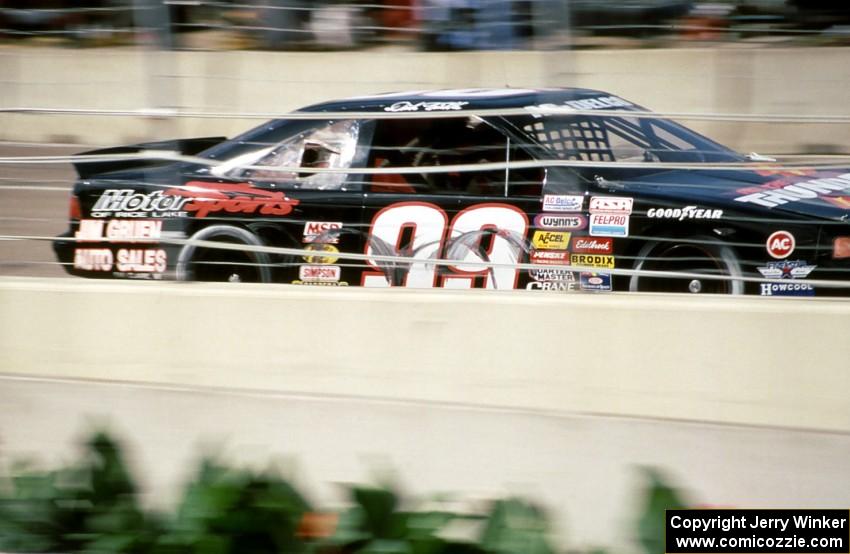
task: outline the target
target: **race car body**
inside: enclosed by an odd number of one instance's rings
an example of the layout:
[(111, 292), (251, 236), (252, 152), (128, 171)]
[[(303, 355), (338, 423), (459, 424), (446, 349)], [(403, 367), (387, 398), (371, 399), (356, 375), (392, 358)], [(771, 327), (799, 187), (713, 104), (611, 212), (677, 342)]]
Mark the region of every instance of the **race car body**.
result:
[[(735, 152), (668, 119), (648, 116), (642, 108), (612, 94), (586, 89), (475, 89), (382, 95), (321, 104), (302, 109), (297, 118), (274, 120), (233, 139), (211, 138), (149, 144), (91, 153), (98, 154), (164, 149), (197, 157), (186, 161), (123, 160), (78, 164), (80, 175), (72, 196), (70, 230), (54, 244), (58, 257), (71, 274), (92, 277), (242, 281), (334, 286), (479, 288), (566, 291), (679, 291), (781, 295), (846, 294), (841, 288), (815, 288), (801, 279), (841, 280), (850, 257), (850, 170), (779, 170)], [(674, 279), (658, 272), (682, 272), (687, 276)]]

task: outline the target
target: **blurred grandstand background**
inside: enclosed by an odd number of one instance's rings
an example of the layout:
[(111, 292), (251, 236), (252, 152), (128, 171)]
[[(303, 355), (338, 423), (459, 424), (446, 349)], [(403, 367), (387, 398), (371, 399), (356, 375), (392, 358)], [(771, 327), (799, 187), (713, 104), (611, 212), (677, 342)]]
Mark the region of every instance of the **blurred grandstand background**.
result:
[(394, 46), (415, 50), (535, 49), (629, 47), (666, 47), (690, 44), (755, 45), (850, 45), (850, 7), (843, 3), (820, 0), (732, 0), (708, 2), (681, 0), (373, 0), (352, 1), (297, 0), (1, 0), (0, 5), (0, 34), (5, 42), (64, 44), (79, 46), (118, 45), (155, 42), (168, 49), (214, 49), (329, 50)]

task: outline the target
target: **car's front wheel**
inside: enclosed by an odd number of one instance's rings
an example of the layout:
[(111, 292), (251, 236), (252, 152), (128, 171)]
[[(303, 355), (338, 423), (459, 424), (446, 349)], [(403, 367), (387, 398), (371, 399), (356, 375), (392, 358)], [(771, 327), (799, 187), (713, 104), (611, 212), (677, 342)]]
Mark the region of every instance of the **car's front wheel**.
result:
[[(709, 294), (744, 294), (744, 282), (740, 279), (742, 272), (738, 258), (732, 248), (708, 236), (698, 236), (685, 239), (679, 239), (667, 241), (653, 241), (644, 245), (638, 254), (634, 268), (637, 273), (630, 277), (629, 290), (633, 292), (675, 292)], [(645, 272), (671, 272), (682, 276), (666, 276), (649, 274)]]
[(203, 229), (191, 237), (190, 243), (183, 247), (177, 261), (177, 276), (178, 280), (217, 282), (272, 282), (269, 254), (249, 250), (222, 248), (193, 244), (192, 241), (204, 241), (237, 245), (263, 246), (262, 241), (254, 234), (244, 229), (228, 225), (215, 225)]

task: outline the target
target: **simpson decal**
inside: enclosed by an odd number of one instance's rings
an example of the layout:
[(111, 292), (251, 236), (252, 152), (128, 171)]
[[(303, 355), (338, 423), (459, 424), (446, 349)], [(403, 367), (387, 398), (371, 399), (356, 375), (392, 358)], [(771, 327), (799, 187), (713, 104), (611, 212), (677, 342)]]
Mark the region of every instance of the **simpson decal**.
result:
[(335, 282), (340, 280), (341, 272), (340, 266), (328, 265), (303, 265), (299, 267), (299, 279), (306, 282)]

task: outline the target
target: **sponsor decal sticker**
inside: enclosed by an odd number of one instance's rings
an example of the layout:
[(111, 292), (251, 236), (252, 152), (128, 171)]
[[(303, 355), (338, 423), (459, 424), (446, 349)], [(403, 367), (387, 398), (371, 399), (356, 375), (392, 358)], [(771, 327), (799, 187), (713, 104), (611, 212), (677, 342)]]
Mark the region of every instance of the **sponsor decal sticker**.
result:
[(777, 259), (782, 259), (786, 258), (792, 254), (795, 248), (796, 244), (794, 236), (788, 231), (781, 230), (773, 233), (769, 236), (766, 242), (766, 250), (771, 257)]
[(624, 237), (628, 236), (629, 222), (630, 215), (611, 213), (592, 213), (590, 216), (590, 236), (617, 237)]
[(167, 266), (167, 255), (165, 251), (161, 249), (119, 249), (117, 253), (115, 266), (116, 270), (122, 272), (145, 273), (160, 273), (164, 272)]
[(80, 221), (79, 228), (74, 237), (79, 241), (99, 241), (108, 240), (126, 242), (153, 242), (161, 238), (162, 220), (152, 220), (114, 219), (109, 221), (84, 219)]
[(107, 189), (100, 196), (91, 209), (91, 216), (97, 218), (119, 217), (128, 218), (159, 218), (182, 217), (186, 216), (185, 206), (190, 200), (167, 192), (157, 191), (150, 193), (140, 193), (130, 189)]
[(544, 231), (538, 231), (540, 230), (534, 232), (532, 243), (535, 249), (558, 250), (566, 250), (569, 244), (570, 236), (570, 232)]
[(183, 206), (186, 212), (192, 213), (196, 218), (204, 218), (211, 214), (217, 214), (221, 212), (227, 214), (255, 214), (265, 216), (284, 216), (290, 214), (300, 200), (288, 198), (282, 191), (270, 191), (254, 187), (249, 183), (230, 184), (193, 181), (180, 188), (168, 189), (165, 194), (192, 200)]
[(604, 212), (609, 213), (631, 214), (633, 205), (633, 198), (619, 197), (603, 197), (598, 196), (590, 198), (589, 211), (592, 213)]
[(791, 282), (787, 283), (760, 283), (760, 294), (763, 296), (815, 296), (815, 288), (808, 284), (800, 283)]
[(340, 266), (330, 265), (303, 265), (299, 267), (299, 279), (306, 282), (335, 282), (339, 281), (341, 274), (341, 270)]
[(565, 269), (545, 267), (541, 267), (540, 269), (535, 269), (529, 270), (530, 277), (536, 281), (575, 281), (574, 273)]
[(384, 111), (391, 112), (414, 112), (422, 110), (427, 112), (434, 111), (447, 111), (460, 110), (470, 102), (464, 101), (424, 101), (413, 103), (409, 101), (400, 101), (384, 108)]
[(527, 284), (526, 287), (527, 290), (560, 291), (576, 291), (578, 283), (574, 281), (535, 281)]
[(581, 272), (580, 277), (580, 286), (581, 290), (590, 291), (612, 291), (611, 276), (609, 273)]
[(581, 237), (573, 237), (572, 240), (570, 250), (575, 253), (609, 254), (613, 252), (613, 238)]
[(584, 229), (587, 225), (587, 220), (584, 216), (579, 214), (571, 215), (549, 214), (544, 213), (535, 217), (534, 224), (537, 228), (548, 230), (579, 230)]
[(613, 255), (580, 254), (571, 254), (571, 264), (574, 265), (588, 267), (599, 267), (611, 269), (615, 267), (615, 259)]
[(349, 286), (349, 283), (344, 281), (330, 282), (317, 281), (313, 281), (293, 280), (291, 284), (301, 285), (320, 286)]
[(311, 255), (307, 255), (303, 256), (303, 259), (310, 264), (334, 264), (338, 259), (339, 250), (335, 246), (328, 244), (317, 244), (315, 243), (307, 245), (306, 250), (317, 252), (323, 254)]
[(569, 251), (563, 250), (532, 250), (529, 257), (530, 263), (544, 265), (570, 265), (570, 255)]
[(581, 211), (583, 207), (584, 197), (580, 195), (561, 195), (545, 194), (543, 197), (543, 211), (560, 212), (568, 212)]
[(303, 242), (308, 243), (319, 242), (317, 243), (339, 244), (339, 233), (333, 232), (342, 229), (343, 222), (321, 222), (309, 221), (305, 223), (303, 234)]
[(74, 253), (74, 260), (73, 264), (74, 268), (89, 271), (98, 271), (107, 272), (111, 271), (113, 263), (113, 255), (110, 249), (93, 249), (77, 248)]
[(734, 198), (735, 201), (754, 204), (770, 208), (798, 201), (815, 199), (827, 196), (843, 196), (839, 194), (850, 190), (850, 173), (837, 174), (833, 176), (816, 179), (789, 183), (789, 179), (779, 179), (754, 187), (748, 187), (736, 190), (741, 196)]
[(532, 113), (535, 117), (539, 117), (550, 114), (565, 113), (570, 113), (577, 111), (616, 108), (633, 106), (633, 104), (621, 98), (614, 96), (602, 96), (598, 97), (576, 100), (566, 101), (560, 104), (547, 103), (525, 107), (526, 110)]
[(780, 261), (768, 262), (764, 267), (757, 267), (757, 269), (765, 278), (774, 279), (804, 279), (818, 266), (810, 265), (804, 260), (796, 260), (794, 261), (784, 260)]
[(705, 209), (694, 206), (686, 206), (682, 208), (651, 208), (647, 210), (647, 217), (651, 218), (670, 219), (681, 221), (688, 219), (710, 219), (714, 220), (722, 218), (723, 210), (717, 209)]

